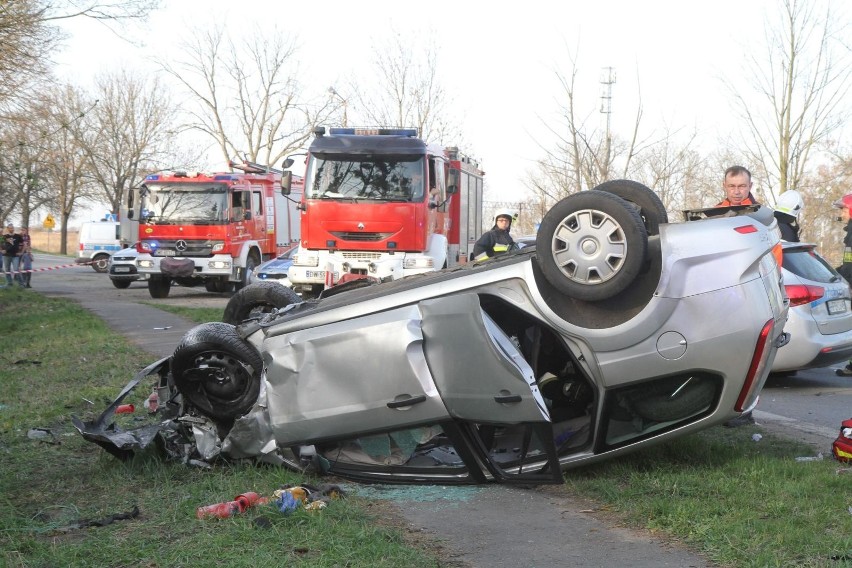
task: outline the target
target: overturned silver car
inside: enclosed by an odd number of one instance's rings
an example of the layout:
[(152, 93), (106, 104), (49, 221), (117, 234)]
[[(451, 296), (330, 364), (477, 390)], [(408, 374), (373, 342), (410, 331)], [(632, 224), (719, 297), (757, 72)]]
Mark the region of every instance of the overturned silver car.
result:
[[(560, 482), (565, 469), (610, 458), (724, 422), (754, 407), (778, 348), (786, 342), (787, 299), (781, 285), (779, 236), (771, 210), (755, 207), (669, 224), (663, 204), (651, 190), (635, 182), (619, 180), (564, 198), (545, 215), (534, 245), (484, 262), (384, 283), (356, 280), (325, 291), (319, 299), (303, 301), (293, 291), (276, 284), (254, 284), (235, 294), (226, 310), (226, 321), (200, 325), (187, 333), (173, 354), (141, 371), (102, 415), (90, 421), (74, 420), (81, 435), (123, 458), (159, 439), (170, 454), (188, 460), (257, 459), (363, 481), (457, 483), (510, 482), (537, 483)], [(159, 403), (148, 426), (124, 430), (116, 422), (115, 409), (141, 384)]]

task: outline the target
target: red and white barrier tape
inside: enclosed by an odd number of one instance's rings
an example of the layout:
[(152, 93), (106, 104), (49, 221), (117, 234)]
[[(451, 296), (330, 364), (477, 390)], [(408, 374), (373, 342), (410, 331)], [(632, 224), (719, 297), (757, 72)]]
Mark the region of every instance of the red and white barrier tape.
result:
[(94, 262), (88, 262), (84, 263), (76, 263), (56, 266), (52, 267), (40, 268), (28, 270), (20, 270), (16, 271), (0, 272), (0, 274), (12, 274), (10, 275), (50, 271), (64, 268), (73, 267), (82, 267), (91, 266)]

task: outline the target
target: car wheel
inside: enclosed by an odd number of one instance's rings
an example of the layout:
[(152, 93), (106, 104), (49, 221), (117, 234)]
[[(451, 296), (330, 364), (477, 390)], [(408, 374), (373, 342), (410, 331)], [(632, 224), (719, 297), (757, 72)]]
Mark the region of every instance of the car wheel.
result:
[(126, 289), (131, 285), (131, 281), (129, 280), (111, 280), (115, 288), (122, 289)]
[(92, 266), (95, 271), (101, 273), (106, 273), (108, 269), (109, 261), (109, 255), (96, 255), (92, 261)]
[(235, 325), (250, 318), (259, 317), (274, 310), (303, 301), (295, 291), (276, 282), (258, 282), (241, 289), (230, 298), (224, 310), (223, 321)]
[(203, 414), (216, 421), (230, 421), (248, 412), (257, 400), (259, 394), (262, 360), (258, 351), (238, 335), (234, 326), (218, 321), (197, 326), (186, 333), (170, 359), (171, 373), (176, 386), (186, 400)]
[(716, 394), (716, 385), (710, 380), (688, 380), (675, 383), (652, 385), (631, 400), (631, 406), (637, 415), (647, 420), (662, 422), (684, 419), (697, 413), (711, 404)]
[(667, 211), (662, 201), (655, 192), (643, 184), (630, 180), (608, 180), (593, 189), (613, 193), (638, 208), (640, 216), (643, 220), (648, 236), (659, 235), (659, 224), (668, 223)]
[(148, 281), (148, 287), (150, 296), (156, 299), (160, 299), (168, 297), (171, 286), (171, 279), (158, 276), (152, 276)]
[(648, 250), (647, 232), (638, 211), (622, 198), (610, 192), (588, 190), (566, 197), (551, 208), (543, 218), (536, 239), (537, 257), (539, 265), (547, 281), (561, 293), (580, 300), (597, 301), (615, 296), (631, 284), (642, 269)]

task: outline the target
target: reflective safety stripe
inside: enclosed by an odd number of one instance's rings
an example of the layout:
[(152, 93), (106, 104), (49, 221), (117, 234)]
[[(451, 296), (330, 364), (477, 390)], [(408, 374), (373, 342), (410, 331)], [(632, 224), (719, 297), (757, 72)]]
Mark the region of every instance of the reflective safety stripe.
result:
[(477, 262), (485, 260), (489, 258), (488, 253), (484, 252), (479, 255), (477, 255), (474, 259), (474, 261), (478, 261)]
[(494, 252), (497, 253), (502, 252), (506, 252), (510, 249), (509, 248), (510, 245), (504, 244), (495, 244), (493, 248)]

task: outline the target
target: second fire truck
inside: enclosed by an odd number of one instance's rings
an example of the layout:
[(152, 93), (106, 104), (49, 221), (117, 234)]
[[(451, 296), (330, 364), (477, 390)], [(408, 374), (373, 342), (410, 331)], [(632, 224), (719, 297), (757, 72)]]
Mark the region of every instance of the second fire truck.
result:
[(231, 162), (231, 168), (240, 171), (216, 173), (165, 171), (148, 175), (140, 186), (129, 191), (123, 207), (122, 224), (127, 233), (134, 233), (138, 254), (136, 265), (138, 273), (146, 275), (150, 294), (154, 298), (167, 298), (173, 282), (186, 286), (202, 284), (211, 292), (224, 292), (245, 286), (253, 269), (263, 262), (282, 252), (299, 234), (297, 203), (289, 201), (282, 193), (282, 179), (292, 193), (301, 192), (301, 177), (256, 164)]
[[(301, 233), (300, 246), (288, 271), (289, 280), (295, 290), (308, 297), (317, 295), (325, 288), (351, 277), (369, 277), (385, 280), (436, 270), (466, 262), (482, 229), (483, 173), (476, 164), (453, 147), (447, 148), (429, 144), (418, 137), (416, 129), (363, 129), (319, 127), (314, 130), (315, 138), (308, 150), (301, 206)], [(285, 179), (284, 192), (290, 191)]]

